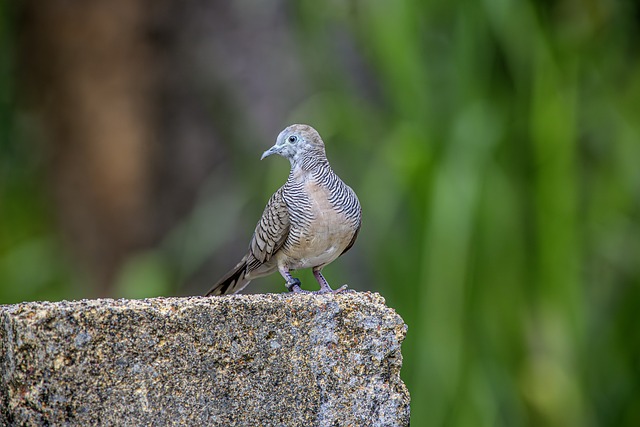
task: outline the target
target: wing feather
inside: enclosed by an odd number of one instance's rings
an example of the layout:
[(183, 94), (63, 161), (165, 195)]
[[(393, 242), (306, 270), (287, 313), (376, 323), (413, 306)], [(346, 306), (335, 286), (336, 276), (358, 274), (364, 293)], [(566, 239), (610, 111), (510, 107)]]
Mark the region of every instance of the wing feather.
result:
[(282, 188), (278, 189), (268, 201), (261, 218), (257, 225), (250, 244), (250, 254), (261, 264), (268, 262), (271, 258), (285, 242), (288, 236), (290, 224), (288, 211), (282, 195)]

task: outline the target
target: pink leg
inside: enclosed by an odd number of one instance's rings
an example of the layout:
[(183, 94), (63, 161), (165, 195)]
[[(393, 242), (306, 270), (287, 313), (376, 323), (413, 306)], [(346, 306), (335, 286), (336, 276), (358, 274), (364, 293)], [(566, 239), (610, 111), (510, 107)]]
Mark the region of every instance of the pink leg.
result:
[(289, 292), (300, 293), (309, 293), (309, 291), (301, 290), (301, 283), (299, 279), (292, 277), (289, 271), (286, 267), (278, 267), (279, 272), (286, 281), (286, 286)]
[(338, 293), (343, 291), (348, 287), (345, 285), (333, 291), (327, 281), (321, 273), (321, 268), (314, 267), (313, 272), (314, 276), (320, 285), (320, 289), (317, 293), (327, 293), (331, 292)]

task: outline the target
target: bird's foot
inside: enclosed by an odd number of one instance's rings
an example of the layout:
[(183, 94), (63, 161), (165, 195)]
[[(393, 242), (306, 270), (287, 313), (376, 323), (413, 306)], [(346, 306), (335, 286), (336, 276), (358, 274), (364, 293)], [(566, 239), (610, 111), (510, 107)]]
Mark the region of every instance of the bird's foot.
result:
[(321, 294), (330, 293), (338, 294), (336, 293), (341, 293), (347, 290), (348, 286), (345, 284), (339, 288), (334, 290), (329, 287), (328, 284), (325, 288), (324, 286), (319, 290), (313, 293)]
[(289, 292), (303, 294), (326, 294), (331, 293), (335, 294), (344, 292), (349, 288), (346, 284), (337, 289), (334, 290), (329, 287), (328, 284), (326, 286), (322, 286), (320, 290), (316, 291), (311, 291), (305, 290), (301, 288), (301, 282), (298, 278), (294, 278), (285, 284)]
[(335, 290), (331, 291), (334, 293), (340, 293), (344, 292), (348, 290), (348, 286), (346, 283), (339, 288)]
[(289, 291), (289, 292), (307, 294), (312, 292), (304, 290), (301, 287), (301, 282), (298, 278), (293, 278), (291, 281), (286, 283), (286, 286)]

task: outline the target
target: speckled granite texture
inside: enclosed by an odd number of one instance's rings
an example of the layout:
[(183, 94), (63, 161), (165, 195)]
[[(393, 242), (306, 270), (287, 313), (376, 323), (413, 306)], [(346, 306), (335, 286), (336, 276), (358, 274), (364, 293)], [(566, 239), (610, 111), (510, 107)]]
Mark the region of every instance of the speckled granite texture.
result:
[(104, 425), (333, 426), (406, 426), (409, 422), (409, 394), (399, 375), (402, 362), (400, 347), (408, 328), (379, 294), (346, 292), (341, 294), (311, 295), (275, 294), (219, 297), (159, 298), (140, 300), (87, 300), (55, 303), (41, 302), (0, 306), (0, 425), (48, 425), (75, 426)]

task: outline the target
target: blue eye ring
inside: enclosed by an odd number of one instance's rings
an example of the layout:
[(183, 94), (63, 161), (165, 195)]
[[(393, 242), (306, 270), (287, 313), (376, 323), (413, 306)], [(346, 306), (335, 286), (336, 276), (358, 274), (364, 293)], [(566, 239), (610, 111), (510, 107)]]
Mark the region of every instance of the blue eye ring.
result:
[(297, 136), (293, 135), (292, 135), (288, 137), (288, 141), (291, 143), (295, 143), (297, 140), (298, 139)]

